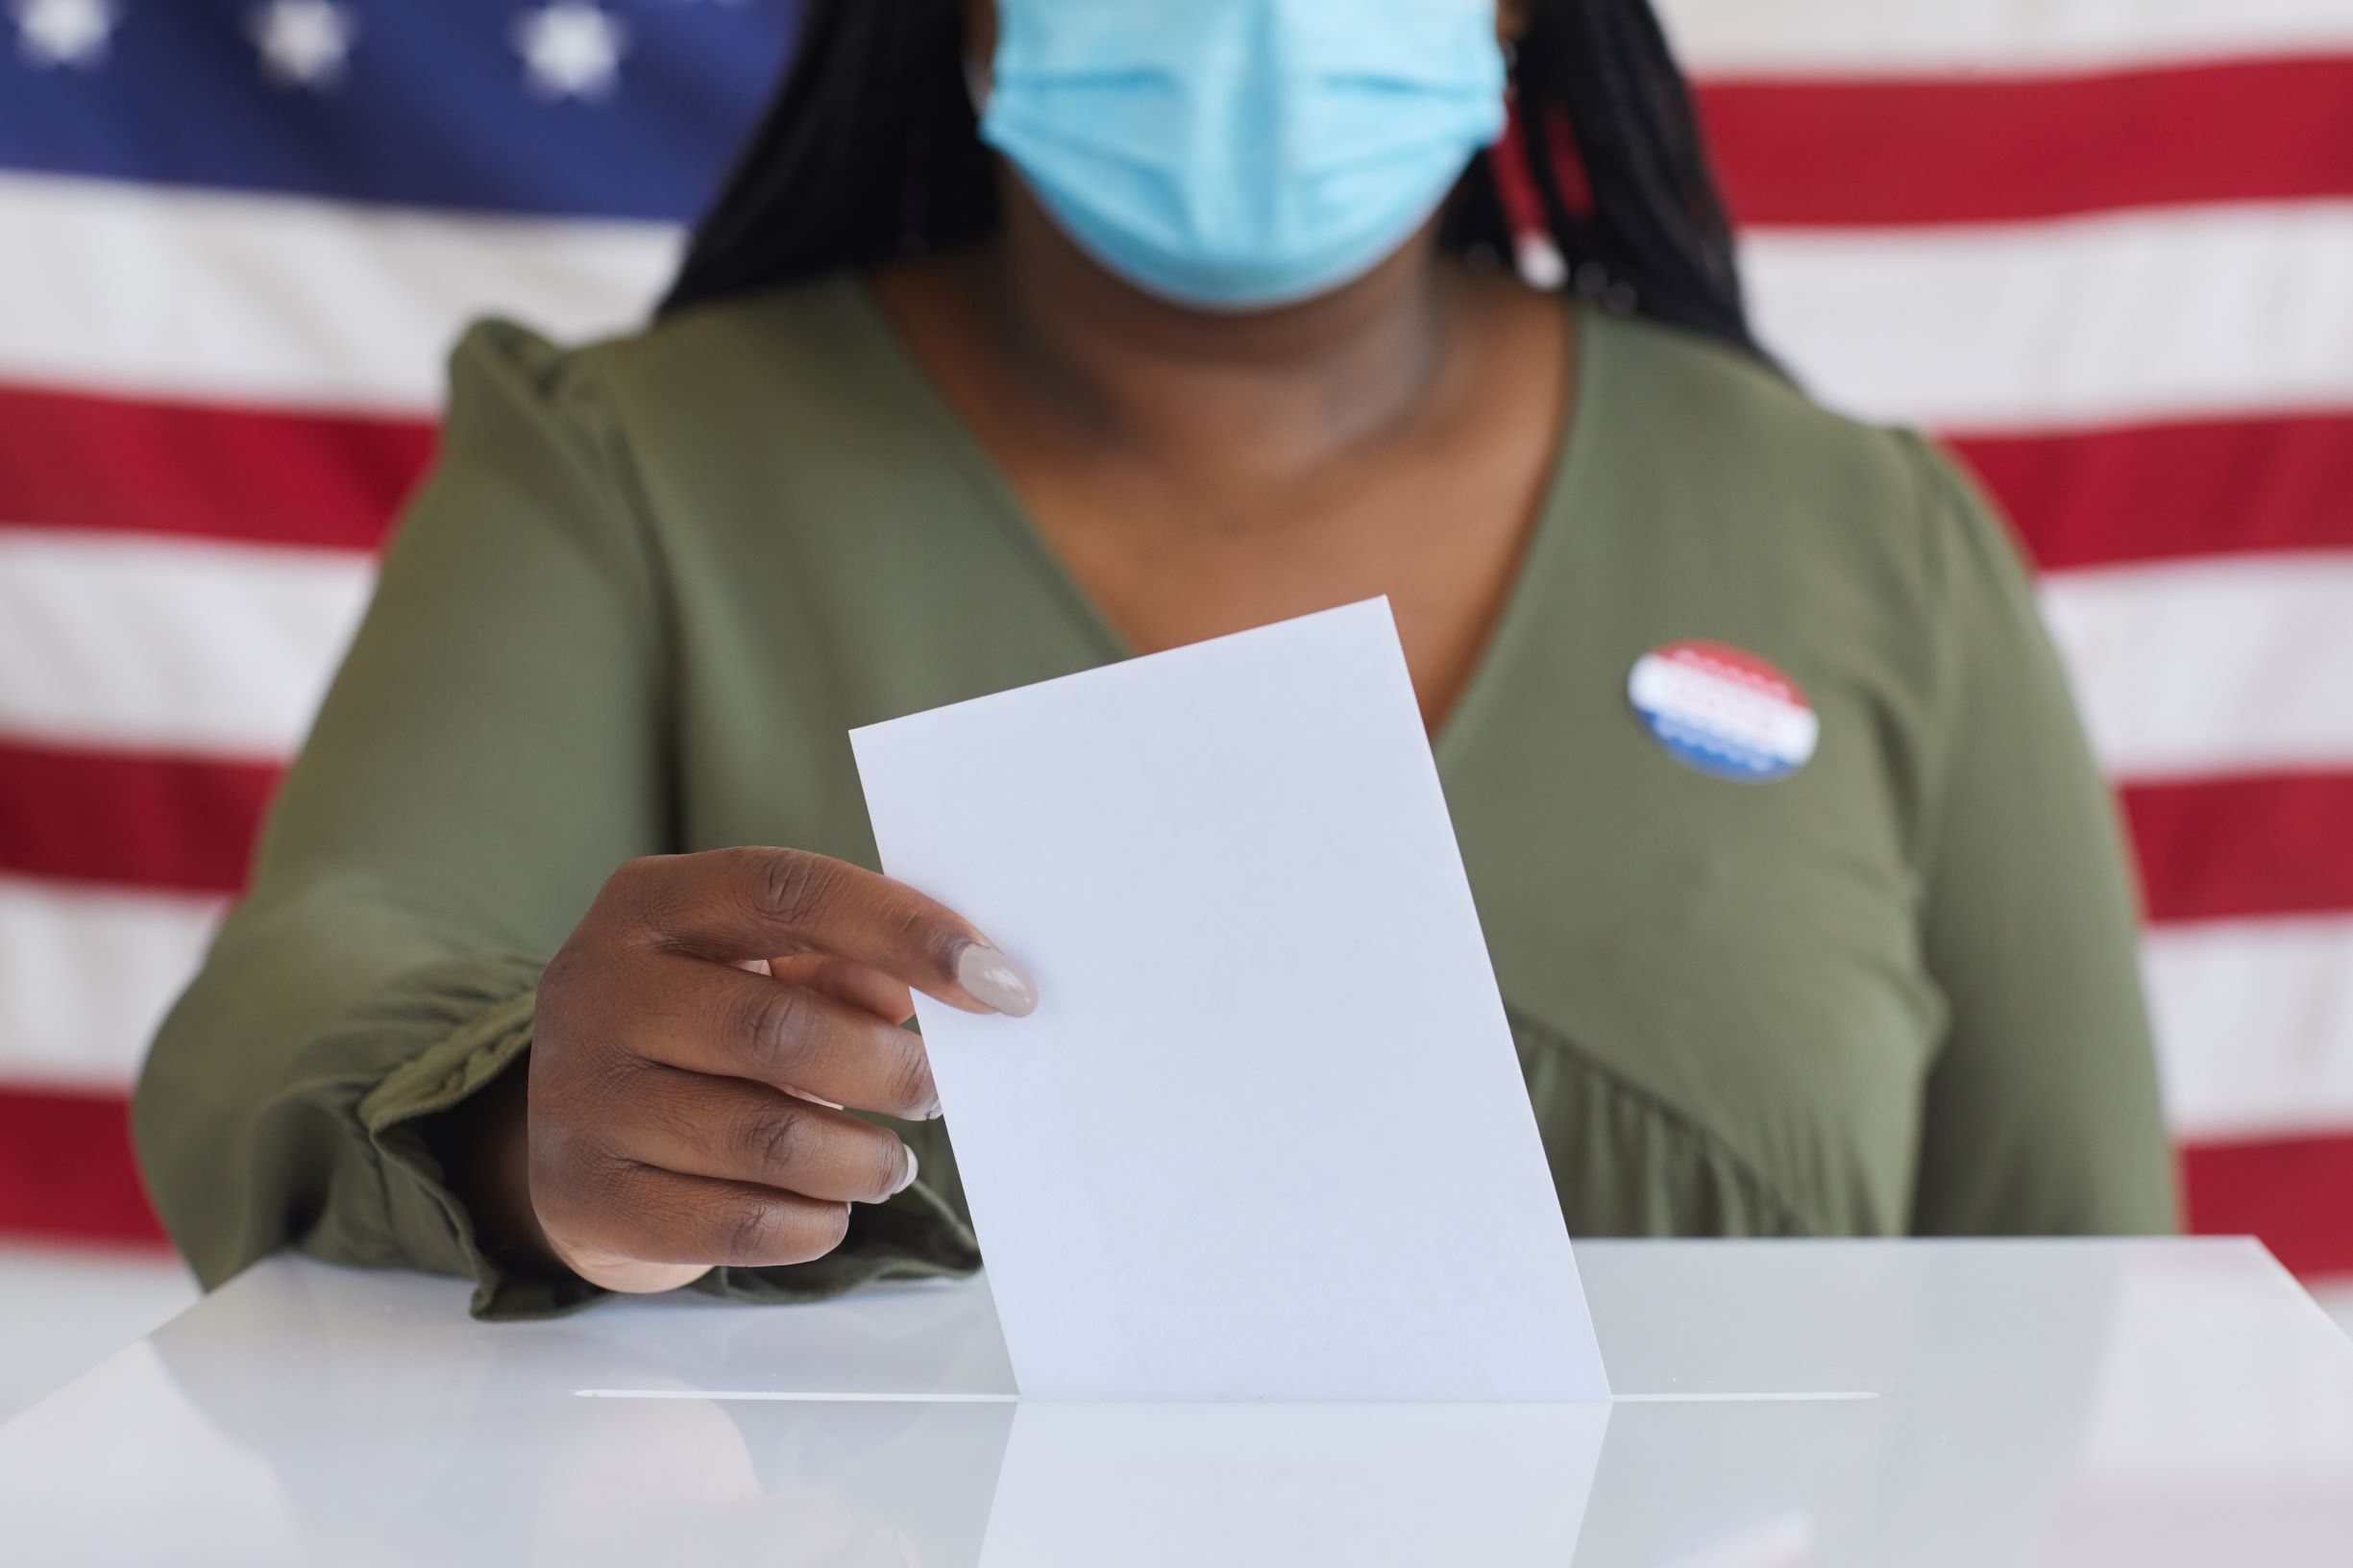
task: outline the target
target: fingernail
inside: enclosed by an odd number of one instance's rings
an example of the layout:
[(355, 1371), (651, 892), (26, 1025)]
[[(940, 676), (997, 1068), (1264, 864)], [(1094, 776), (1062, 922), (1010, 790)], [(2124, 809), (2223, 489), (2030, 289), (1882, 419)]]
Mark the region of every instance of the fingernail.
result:
[(1017, 1017), (1029, 1016), (1037, 1006), (1037, 992), (1029, 977), (1005, 955), (993, 947), (977, 942), (966, 944), (955, 961), (956, 980), (971, 997), (998, 1013)]
[(904, 1190), (914, 1183), (917, 1178), (919, 1167), (918, 1158), (912, 1147), (902, 1144), (902, 1148), (905, 1155), (905, 1167), (899, 1182), (892, 1190), (892, 1196)]

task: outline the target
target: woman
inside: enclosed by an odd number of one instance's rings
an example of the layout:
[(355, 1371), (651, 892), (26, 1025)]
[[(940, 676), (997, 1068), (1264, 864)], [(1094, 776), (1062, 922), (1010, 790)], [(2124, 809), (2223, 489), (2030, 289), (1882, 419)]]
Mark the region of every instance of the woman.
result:
[[(1977, 497), (1924, 444), (1817, 410), (1752, 348), (1681, 85), (1641, 0), (835, 0), (811, 6), (796, 70), (650, 331), (574, 353), (493, 322), (458, 348), (446, 452), (391, 550), (377, 601), (276, 812), (252, 892), (158, 1041), (137, 1103), (141, 1151), (166, 1218), (208, 1283), (288, 1241), (332, 1260), (471, 1274), (479, 1312), (525, 1313), (682, 1285), (774, 1301), (978, 1263), (908, 991), (968, 1009), (1027, 1012), (1030, 983), (963, 918), (879, 875), (845, 736), (854, 725), (1385, 592), (1393, 600), (1570, 1228), (1581, 1236), (2133, 1231), (2168, 1227), (2172, 1209), (2117, 834), (2012, 550)], [(1629, 670), (1671, 667), (1698, 640), (1716, 673), (1812, 716), (1743, 782)], [(1571, 304), (1510, 274), (1520, 210), (1580, 285)]]

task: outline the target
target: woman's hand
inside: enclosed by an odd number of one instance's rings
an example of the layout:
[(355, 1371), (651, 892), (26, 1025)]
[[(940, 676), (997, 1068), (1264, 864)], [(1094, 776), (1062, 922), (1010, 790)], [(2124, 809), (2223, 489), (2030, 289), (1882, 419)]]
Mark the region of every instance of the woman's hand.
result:
[(1027, 1015), (1036, 1003), (1028, 978), (954, 912), (895, 881), (832, 859), (783, 848), (742, 848), (630, 862), (614, 874), (541, 979), (527, 1070), (527, 1214), (551, 1256), (592, 1283), (618, 1291), (659, 1291), (689, 1283), (716, 1265), (780, 1265), (821, 1258), (844, 1239), (851, 1202), (882, 1202), (917, 1176), (915, 1154), (893, 1134), (840, 1108), (922, 1120), (941, 1114), (921, 1039), (897, 1026), (913, 1014), (910, 987), (965, 1011)]

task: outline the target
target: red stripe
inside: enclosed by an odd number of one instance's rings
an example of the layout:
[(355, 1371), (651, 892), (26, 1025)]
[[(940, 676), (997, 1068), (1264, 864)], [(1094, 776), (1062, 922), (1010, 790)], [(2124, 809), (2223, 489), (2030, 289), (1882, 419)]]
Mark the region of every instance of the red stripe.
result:
[(49, 878), (202, 893), (234, 893), (243, 886), (257, 826), (282, 770), (261, 762), (85, 751), (0, 740), (0, 871)]
[(136, 1172), (130, 1135), (128, 1100), (119, 1095), (0, 1088), (0, 1234), (63, 1238), (154, 1243), (165, 1238)]
[[(127, 1100), (117, 1095), (0, 1089), (0, 1233), (57, 1237), (153, 1242), (164, 1237), (136, 1173), (130, 1138)], [(2192, 1228), (2203, 1234), (2257, 1234), (2293, 1271), (2307, 1275), (2353, 1273), (2353, 1228), (2343, 1221), (2353, 1206), (2353, 1134), (2307, 1139), (2190, 1145), (2182, 1153)]]
[(2353, 548), (2353, 412), (2163, 425), (2059, 434), (1960, 438), (1948, 443), (1979, 476), (2016, 522), (2036, 562), (2046, 571), (2225, 553)]
[[(2148, 919), (2154, 923), (2353, 911), (2353, 772), (2313, 772), (2137, 784), (2120, 793), (2140, 866)], [(2348, 1194), (2348, 1224), (2353, 1226), (2353, 1193)]]
[[(28, 1090), (0, 1090), (0, 1233), (54, 1237), (154, 1242), (163, 1237), (137, 1175), (129, 1134), (128, 1103), (121, 1096)], [(2343, 1222), (2353, 1204), (2353, 1134), (2306, 1139), (2189, 1145), (2182, 1152), (2191, 1225), (2198, 1233), (2258, 1235), (2291, 1269), (2307, 1276), (2353, 1273), (2353, 1229)]]
[(1587, 168), (1566, 112), (1556, 110), (1547, 114), (1544, 126), (1548, 159), (1565, 208), (1571, 216), (1581, 219), (1590, 218), (1594, 212), (1594, 200)]
[[(256, 835), (281, 771), (274, 763), (75, 750), (0, 741), (0, 872), (202, 894), (233, 894), (242, 888)], [(2134, 784), (2120, 794), (2141, 868), (2148, 917), (2154, 923), (2353, 911), (2353, 772), (2314, 772)]]
[[(107, 400), (0, 387), (0, 523), (201, 536), (246, 542), (375, 550), (389, 518), (430, 457), (431, 430), (421, 425)], [(2353, 412), (2165, 425), (2046, 435), (1960, 437), (1952, 442), (2016, 519), (2046, 570), (2235, 551), (2353, 547)]]
[[(1524, 138), (1526, 133), (1517, 100), (1509, 104), (1509, 123), (1504, 136), (1490, 150), (1490, 162), (1507, 223), (1522, 236), (1547, 233), (1550, 221)], [(1592, 213), (1592, 198), (1588, 176), (1566, 116), (1553, 111), (1544, 119), (1544, 147), (1555, 188), (1564, 209), (1571, 217), (1589, 218)]]
[(1508, 107), (1508, 125), (1505, 135), (1489, 152), (1499, 201), (1510, 230), (1522, 235), (1545, 232), (1547, 220), (1524, 144), (1520, 107), (1515, 99)]
[(2353, 195), (2353, 56), (2316, 56), (2053, 77), (1719, 80), (1698, 84), (1697, 95), (1719, 177), (1736, 219), (1753, 225), (1873, 226), (2017, 221), (2139, 207)]
[(2353, 1273), (2353, 1133), (2301, 1139), (2189, 1145), (2181, 1151), (2191, 1227), (2201, 1234), (2257, 1235), (2291, 1270), (2309, 1277)]
[(430, 460), (433, 429), (421, 423), (99, 397), (23, 386), (0, 386), (0, 524), (188, 535), (274, 545), (375, 550), (399, 503)]

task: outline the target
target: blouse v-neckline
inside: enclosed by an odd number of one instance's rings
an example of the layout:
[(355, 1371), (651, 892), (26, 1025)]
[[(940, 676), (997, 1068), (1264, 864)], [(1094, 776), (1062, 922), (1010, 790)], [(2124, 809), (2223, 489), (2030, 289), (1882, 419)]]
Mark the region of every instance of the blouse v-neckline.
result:
[[(1441, 773), (1466, 745), (1482, 715), (1504, 702), (1499, 690), (1507, 687), (1515, 649), (1526, 638), (1528, 624), (1547, 612), (1542, 600), (1559, 556), (1571, 548), (1577, 496), (1585, 489), (1598, 442), (1592, 429), (1602, 404), (1603, 365), (1608, 352), (1606, 315), (1575, 299), (1562, 306), (1574, 315), (1571, 348), (1564, 373), (1565, 422), (1556, 438), (1537, 508), (1501, 607), (1459, 691), (1431, 740)], [(840, 281), (852, 313), (916, 414), (913, 423), (929, 429), (1017, 550), (1078, 624), (1104, 663), (1122, 662), (1139, 653), (1048, 538), (1007, 473), (947, 399), (882, 307), (870, 282), (855, 277)]]

